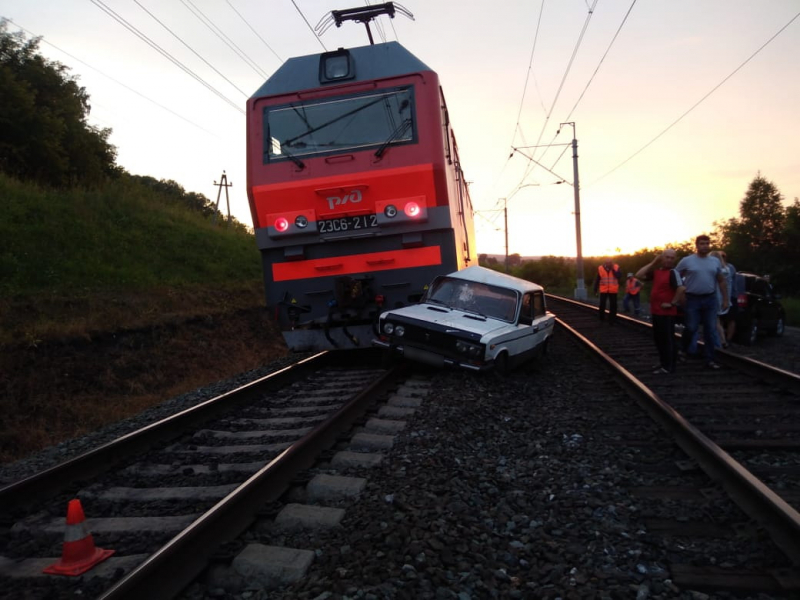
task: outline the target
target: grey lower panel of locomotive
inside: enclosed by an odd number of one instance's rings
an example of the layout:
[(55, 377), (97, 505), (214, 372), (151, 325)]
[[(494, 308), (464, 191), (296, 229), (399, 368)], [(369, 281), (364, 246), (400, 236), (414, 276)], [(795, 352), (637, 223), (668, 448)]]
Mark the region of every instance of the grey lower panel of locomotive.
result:
[(302, 329), (283, 331), (283, 335), (288, 347), (297, 352), (355, 348), (369, 348), (375, 335), (372, 325), (358, 325), (347, 328), (351, 336), (347, 336), (341, 327), (332, 328), (329, 332), (330, 337), (338, 346), (334, 346), (324, 335), (320, 329)]

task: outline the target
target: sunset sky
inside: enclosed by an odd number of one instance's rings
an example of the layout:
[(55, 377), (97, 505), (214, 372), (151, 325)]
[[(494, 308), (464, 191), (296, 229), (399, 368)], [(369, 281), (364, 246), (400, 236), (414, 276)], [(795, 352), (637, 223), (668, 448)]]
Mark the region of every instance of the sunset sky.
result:
[[(574, 121), (578, 140), (583, 255), (605, 255), (686, 240), (713, 229), (713, 221), (734, 217), (751, 180), (759, 173), (776, 185), (788, 204), (800, 195), (800, 8), (798, 0), (672, 0), (665, 2), (622, 0), (502, 0), (493, 3), (474, 0), (402, 0), (415, 19), (382, 17), (372, 31), (377, 40), (398, 41), (440, 75), (475, 208), (479, 253), (504, 253), (503, 204), (508, 206), (510, 252), (527, 256), (576, 254), (572, 152), (573, 128), (559, 123)], [(91, 96), (91, 124), (112, 128), (119, 164), (132, 173), (173, 180), (215, 201), (223, 169), (230, 179), (231, 211), (242, 222), (251, 225), (245, 190), (245, 100), (289, 57), (369, 44), (364, 26), (350, 22), (316, 37), (311, 29), (332, 10), (363, 5), (358, 0), (2, 0), (0, 14), (14, 22), (8, 28), (43, 36), (40, 53), (69, 67)], [(210, 85), (204, 86), (107, 14), (113, 12)]]

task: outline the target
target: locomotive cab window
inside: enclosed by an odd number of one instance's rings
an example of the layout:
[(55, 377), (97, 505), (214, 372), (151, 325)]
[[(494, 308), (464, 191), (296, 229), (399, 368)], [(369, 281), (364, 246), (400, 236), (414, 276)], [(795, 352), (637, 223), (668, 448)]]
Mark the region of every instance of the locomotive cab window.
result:
[(264, 162), (375, 148), (382, 153), (389, 145), (410, 143), (416, 140), (416, 128), (412, 88), (404, 88), (353, 96), (319, 99), (264, 109)]

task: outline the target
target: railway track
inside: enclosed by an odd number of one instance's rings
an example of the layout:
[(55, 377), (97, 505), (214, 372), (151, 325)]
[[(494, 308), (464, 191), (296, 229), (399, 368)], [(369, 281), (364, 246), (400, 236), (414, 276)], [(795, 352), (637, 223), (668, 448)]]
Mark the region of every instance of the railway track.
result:
[[(403, 376), (400, 367), (388, 372), (377, 367), (369, 352), (321, 353), (281, 371), (130, 434), (47, 471), (0, 489), (3, 528), (0, 575), (4, 581), (0, 596), (12, 598), (71, 597), (76, 593), (88, 598), (172, 598), (207, 566), (209, 560), (248, 526), (301, 477), (303, 471), (312, 465), (358, 422), (366, 420), (364, 414)], [(88, 530), (116, 553), (83, 575), (76, 578), (43, 574), (42, 570), (58, 561), (65, 538), (64, 516), (70, 499), (79, 498), (88, 516)], [(330, 494), (351, 482), (329, 478), (316, 482), (320, 494)]]
[[(798, 505), (798, 428), (791, 426), (798, 409), (796, 376), (727, 354), (721, 354), (722, 371), (706, 371), (699, 362), (684, 364), (678, 377), (654, 376), (655, 350), (647, 327), (625, 318), (615, 327), (600, 324), (593, 309), (550, 298), (550, 307), (562, 321), (551, 356), (504, 379), (465, 373), (427, 373), (429, 384), (415, 379), (389, 395), (410, 374), (373, 368), (374, 353), (346, 352), (346, 363), (363, 365), (356, 370), (335, 360), (336, 352), (316, 356), (261, 381), (181, 414), (110, 444), (113, 460), (102, 449), (0, 491), (3, 534), (0, 597), (173, 598), (199, 598), (236, 584), (242, 572), (277, 599), (372, 588), (391, 577), (390, 596), (423, 597), (425, 576), (433, 576), (441, 590), (463, 590), (473, 576), (480, 580), (468, 593), (530, 593), (539, 598), (583, 583), (609, 587), (612, 580), (646, 598), (651, 586), (670, 597), (680, 589), (758, 593), (784, 598), (800, 591), (795, 511)], [(118, 552), (80, 578), (42, 576), (39, 571), (57, 558), (63, 536), (66, 502), (81, 497), (98, 545)], [(605, 559), (619, 562), (613, 547), (627, 543), (639, 570), (625, 576), (619, 567), (596, 566), (592, 575), (545, 564), (574, 561), (576, 544), (592, 553), (597, 539), (603, 539)], [(525, 497), (543, 499), (502, 518), (506, 500), (492, 495), (508, 484), (516, 505)], [(495, 456), (490, 447), (502, 455), (527, 446), (525, 468), (512, 477), (506, 456)], [(588, 347), (621, 366), (612, 376), (586, 354)], [(496, 551), (470, 542), (513, 538), (512, 550)], [(609, 501), (607, 478), (631, 500)], [(458, 475), (439, 472), (446, 447)], [(481, 519), (462, 513), (469, 505), (488, 503)], [(621, 399), (621, 388), (643, 408), (638, 412)], [(408, 404), (376, 409), (376, 398)], [(590, 467), (577, 456), (583, 450), (601, 465)], [(629, 535), (622, 530), (623, 512), (635, 524)], [(723, 487), (752, 520), (729, 505)], [(414, 411), (429, 388), (435, 400)], [(499, 467), (484, 474), (479, 468), (497, 459)], [(548, 456), (568, 453), (558, 468)], [(381, 451), (386, 466), (370, 469), (382, 458), (367, 451)], [(413, 436), (403, 427), (412, 418)], [(339, 414), (338, 426), (326, 417)], [(518, 531), (505, 524), (512, 516)], [(534, 564), (546, 566), (531, 575)]]
[[(702, 360), (690, 360), (680, 364), (676, 374), (653, 374), (658, 361), (649, 324), (620, 315), (615, 325), (599, 320), (596, 308), (551, 295), (548, 306), (558, 314), (562, 326), (594, 347), (598, 354), (615, 367), (617, 378), (645, 411), (675, 438), (677, 444), (688, 454), (716, 481), (723, 486), (742, 510), (763, 526), (793, 564), (800, 565), (800, 445), (800, 376), (723, 350), (718, 351), (717, 360), (724, 367), (717, 371), (706, 369)], [(791, 585), (800, 587), (800, 578)]]

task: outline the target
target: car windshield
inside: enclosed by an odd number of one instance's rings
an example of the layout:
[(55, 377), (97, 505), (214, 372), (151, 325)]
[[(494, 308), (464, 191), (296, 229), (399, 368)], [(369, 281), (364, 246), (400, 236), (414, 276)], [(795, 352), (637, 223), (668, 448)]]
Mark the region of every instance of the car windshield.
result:
[(265, 162), (331, 152), (338, 152), (412, 141), (414, 137), (415, 123), (412, 108), (410, 88), (361, 95), (293, 103), (279, 107), (269, 107), (265, 109)]
[(445, 277), (434, 282), (425, 301), (434, 303), (504, 321), (512, 322), (515, 317), (517, 302), (517, 295), (515, 291), (508, 289), (481, 283), (459, 279)]

